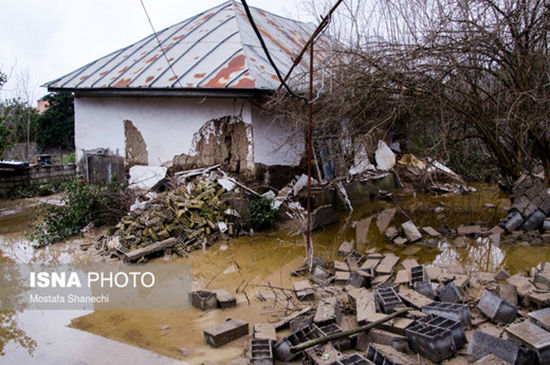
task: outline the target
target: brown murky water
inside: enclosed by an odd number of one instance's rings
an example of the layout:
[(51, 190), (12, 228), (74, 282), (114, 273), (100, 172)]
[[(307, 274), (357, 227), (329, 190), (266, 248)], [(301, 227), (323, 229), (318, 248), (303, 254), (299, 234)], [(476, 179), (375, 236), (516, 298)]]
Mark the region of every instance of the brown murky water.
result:
[[(281, 232), (272, 232), (219, 243), (207, 250), (194, 253), (188, 258), (178, 260), (192, 263), (194, 287), (201, 288), (208, 284), (209, 289), (225, 288), (234, 295), (237, 287), (245, 287), (246, 296), (240, 292), (236, 294), (238, 305), (234, 308), (202, 312), (196, 309), (177, 311), (98, 311), (79, 316), (71, 316), (70, 327), (107, 338), (146, 349), (171, 358), (184, 360), (189, 363), (227, 363), (230, 359), (242, 357), (245, 339), (234, 341), (219, 349), (212, 349), (205, 344), (202, 330), (230, 318), (244, 319), (251, 324), (274, 320), (284, 313), (284, 304), (276, 307), (256, 299), (256, 293), (260, 292), (267, 297), (270, 290), (257, 285), (270, 285), (291, 288), (290, 271), (299, 266), (304, 254), (302, 236), (291, 237)], [(500, 192), (495, 186), (477, 185), (478, 192), (464, 196), (448, 195), (441, 196), (407, 195), (395, 203), (373, 201), (358, 207), (351, 216), (342, 216), (339, 223), (313, 235), (316, 255), (328, 260), (334, 259), (339, 245), (342, 241), (354, 238), (353, 222), (376, 214), (386, 208), (397, 206), (403, 210), (397, 214), (392, 224), (399, 224), (411, 218), (419, 226), (429, 225), (436, 228), (445, 223), (454, 229), (461, 224), (484, 222), (490, 228), (504, 216), (510, 203), (508, 196)], [(437, 248), (430, 249), (419, 245), (411, 245), (404, 248), (397, 248), (385, 241), (373, 220), (368, 237), (368, 247), (375, 247), (383, 252), (391, 251), (402, 257), (414, 257), (421, 263), (461, 264), (467, 272), (493, 271), (502, 266), (513, 272), (526, 270), (542, 261), (550, 261), (550, 247), (494, 246), (486, 240), (471, 240), (466, 248), (458, 249), (444, 239), (440, 240)], [(1, 249), (5, 252), (26, 244), (21, 234), (32, 215), (25, 206), (28, 202), (19, 203), (24, 207), (17, 213), (1, 214), (7, 209), (15, 209), (8, 204), (18, 205), (17, 201), (0, 206), (0, 231)], [(90, 254), (84, 254), (76, 248), (74, 242), (52, 246), (46, 250), (31, 251), (21, 248), (15, 250), (26, 259), (47, 261), (51, 259), (61, 260), (70, 259), (84, 260), (91, 259)], [(497, 208), (484, 208), (485, 203), (495, 204)], [(444, 211), (435, 212), (434, 207), (442, 207)]]

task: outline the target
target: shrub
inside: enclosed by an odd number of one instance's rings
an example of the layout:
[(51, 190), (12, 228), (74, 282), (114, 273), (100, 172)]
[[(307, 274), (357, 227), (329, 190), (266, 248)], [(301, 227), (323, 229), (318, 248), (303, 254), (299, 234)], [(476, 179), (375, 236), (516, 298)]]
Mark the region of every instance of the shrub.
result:
[(276, 216), (277, 212), (276, 210), (272, 209), (272, 204), (273, 200), (265, 197), (259, 197), (261, 198), (254, 199), (250, 201), (250, 226), (254, 229), (258, 230), (272, 227)]
[(105, 186), (101, 186), (83, 183), (75, 179), (66, 184), (63, 191), (64, 197), (62, 206), (46, 205), (44, 209), (43, 221), (36, 223), (30, 238), (36, 241), (36, 246), (41, 247), (61, 241), (79, 233), (81, 229), (91, 222), (98, 226), (115, 223), (127, 212), (129, 204), (123, 193), (123, 187), (119, 184), (115, 183)]

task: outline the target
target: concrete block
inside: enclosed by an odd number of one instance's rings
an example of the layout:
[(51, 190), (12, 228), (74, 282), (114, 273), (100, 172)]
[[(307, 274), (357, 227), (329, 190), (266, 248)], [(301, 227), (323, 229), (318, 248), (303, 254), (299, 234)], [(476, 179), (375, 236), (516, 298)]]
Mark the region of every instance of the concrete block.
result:
[(225, 344), (248, 334), (248, 323), (241, 320), (236, 319), (234, 320), (230, 320), (213, 327), (204, 330), (204, 336), (207, 343), (211, 346), (216, 348), (221, 346)]
[(364, 287), (362, 288), (366, 288), (370, 287), (371, 282), (372, 278), (370, 271), (362, 269), (357, 269), (352, 272), (349, 279), (349, 284), (354, 287), (359, 288)]
[(461, 349), (467, 342), (467, 338), (464, 331), (462, 324), (460, 322), (439, 316), (430, 314), (423, 317), (417, 319), (418, 322), (435, 327), (445, 329), (450, 331), (455, 345), (456, 349)]
[(360, 325), (364, 325), (385, 317), (383, 313), (377, 313), (376, 306), (375, 298), (373, 293), (367, 293), (357, 298), (356, 305), (356, 309), (357, 321)]
[(435, 362), (440, 362), (453, 356), (457, 350), (451, 331), (446, 329), (433, 326), (424, 323), (418, 322), (405, 330), (412, 351), (421, 355)]
[(503, 299), (497, 295), (489, 291), (485, 290), (482, 297), (478, 303), (477, 307), (481, 312), (491, 320), (498, 323), (507, 324), (512, 322), (515, 320), (517, 312), (517, 307)]
[(405, 235), (411, 243), (413, 243), (422, 239), (422, 235), (421, 234), (418, 230), (417, 228), (412, 221), (407, 221), (401, 225), (401, 227)]
[(435, 294), (433, 286), (431, 282), (427, 280), (425, 281), (419, 282), (415, 282), (414, 285), (414, 290), (426, 297), (431, 299), (435, 299)]
[(218, 289), (213, 291), (215, 293), (218, 307), (221, 308), (227, 308), (236, 306), (236, 298), (230, 294), (224, 289)]
[(524, 230), (529, 231), (535, 230), (539, 228), (542, 224), (546, 216), (543, 212), (537, 209), (535, 211), (530, 214), (523, 224), (522, 227)]
[(295, 294), (298, 300), (302, 301), (307, 300), (313, 300), (314, 298), (314, 292), (315, 294), (313, 287), (308, 280), (301, 280), (303, 281), (294, 282), (293, 284), (295, 292)]
[(529, 279), (521, 275), (517, 274), (512, 276), (506, 280), (507, 283), (516, 287), (518, 295), (521, 297), (525, 297), (535, 289), (534, 285), (531, 283)]
[(518, 210), (514, 210), (510, 212), (508, 216), (503, 219), (499, 224), (499, 226), (506, 230), (506, 231), (510, 233), (514, 231), (515, 231), (521, 227), (524, 221), (524, 219), (520, 212)]
[(318, 334), (313, 328), (308, 326), (303, 328), (284, 337), (273, 346), (273, 352), (274, 356), (277, 360), (286, 362), (291, 361), (303, 354), (301, 352), (295, 353), (290, 352), (291, 347), (295, 346), (313, 339), (318, 338)]
[(337, 271), (350, 271), (348, 266), (346, 262), (335, 260), (333, 263), (334, 270)]
[(468, 306), (464, 304), (450, 303), (438, 302), (434, 302), (422, 308), (422, 312), (428, 314), (432, 314), (447, 318), (456, 321), (460, 322), (465, 327), (471, 327), (471, 319), (470, 310)]
[(395, 226), (389, 226), (384, 232), (384, 234), (387, 240), (389, 241), (393, 241), (399, 234), (399, 232)]
[(351, 241), (344, 241), (339, 247), (337, 255), (340, 256), (346, 256), (350, 254), (353, 251), (355, 244), (353, 240)]
[(389, 287), (377, 287), (374, 291), (374, 296), (376, 300), (378, 307), (384, 313), (388, 314), (392, 313), (397, 309), (404, 306), (402, 301), (393, 288)]
[(310, 364), (317, 365), (340, 364), (336, 361), (344, 356), (338, 351), (331, 343), (328, 343), (318, 346), (305, 350), (306, 356)]
[(348, 271), (336, 271), (334, 278), (334, 283), (337, 285), (347, 285), (350, 279), (350, 272)]
[(459, 303), (463, 301), (463, 296), (460, 290), (455, 284), (452, 280), (451, 282), (450, 282), (442, 288), (438, 290), (438, 296), (441, 301), (444, 302)]
[(191, 301), (191, 305), (204, 311), (205, 310), (217, 308), (218, 303), (216, 297), (215, 293), (210, 291), (201, 290), (199, 291), (195, 291), (190, 293)]
[(268, 323), (258, 323), (254, 325), (253, 330), (253, 338), (261, 340), (267, 340), (275, 342), (277, 341), (277, 337), (275, 328), (272, 324)]
[(522, 365), (527, 365), (534, 364), (536, 356), (534, 352), (511, 341), (495, 337), (480, 331), (475, 331), (470, 341), (468, 348), (468, 354), (476, 359), (480, 359), (488, 355), (493, 355), (511, 364)]
[(432, 237), (441, 237), (441, 234), (433, 228), (429, 226), (427, 226), (421, 228), (423, 232), (427, 234)]
[(328, 298), (322, 298), (318, 304), (314, 318), (314, 324), (323, 324), (329, 322), (339, 324), (341, 319), (340, 305), (339, 304), (338, 298), (334, 297)]
[(262, 339), (252, 338), (250, 344), (250, 365), (271, 365), (274, 363), (274, 359), (272, 347), (273, 342), (269, 340)]
[(404, 303), (419, 309), (427, 305), (432, 304), (433, 300), (421, 294), (414, 290), (405, 288), (400, 290), (399, 296)]
[(533, 350), (537, 353), (538, 361), (540, 365), (546, 365), (550, 364), (550, 332), (549, 332), (528, 320), (523, 321), (523, 322), (509, 326), (506, 330), (511, 339), (519, 341), (529, 348)]
[(512, 304), (512, 305), (517, 306), (518, 302), (518, 296), (516, 287), (512, 285), (508, 284), (498, 284), (497, 289), (497, 294), (505, 300)]
[(533, 321), (539, 326), (543, 328), (548, 331), (550, 331), (550, 308), (546, 308), (531, 312), (528, 314), (529, 318)]
[(376, 268), (376, 273), (379, 275), (389, 275), (393, 274), (394, 271), (396, 266), (399, 261), (399, 257), (393, 254), (389, 254), (384, 257), (384, 258), (378, 265)]

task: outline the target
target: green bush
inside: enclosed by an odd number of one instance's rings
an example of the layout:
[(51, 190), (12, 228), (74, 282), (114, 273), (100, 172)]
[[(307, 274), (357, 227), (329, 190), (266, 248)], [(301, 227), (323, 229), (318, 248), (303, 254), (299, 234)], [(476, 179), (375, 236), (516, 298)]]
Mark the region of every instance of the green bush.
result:
[(128, 206), (123, 195), (123, 187), (119, 184), (113, 184), (106, 186), (101, 186), (83, 183), (75, 179), (66, 184), (63, 191), (64, 196), (63, 201), (64, 205), (60, 206), (47, 205), (44, 209), (43, 222), (36, 222), (33, 232), (29, 235), (31, 239), (36, 241), (36, 246), (41, 247), (61, 241), (79, 233), (82, 228), (92, 222), (97, 226), (116, 223), (127, 211)]
[(272, 227), (276, 216), (277, 212), (276, 210), (272, 209), (272, 204), (273, 200), (265, 197), (261, 197), (250, 201), (250, 210), (251, 214), (250, 219), (250, 226), (254, 229), (258, 230)]

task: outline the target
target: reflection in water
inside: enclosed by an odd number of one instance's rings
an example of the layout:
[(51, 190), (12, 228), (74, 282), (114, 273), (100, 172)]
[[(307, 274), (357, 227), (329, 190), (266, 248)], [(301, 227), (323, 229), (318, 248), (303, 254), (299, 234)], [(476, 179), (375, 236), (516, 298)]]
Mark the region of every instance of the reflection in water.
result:
[(31, 356), (36, 348), (36, 341), (26, 334), (24, 330), (19, 327), (19, 315), (24, 309), (22, 302), (23, 295), (25, 290), (20, 284), (24, 280), (21, 276), (20, 272), (14, 262), (4, 257), (0, 252), (0, 294), (1, 308), (10, 309), (10, 310), (0, 310), (0, 356), (5, 356), (5, 349), (7, 344), (11, 342), (16, 343), (27, 350)]
[(467, 273), (480, 272), (493, 272), (498, 270), (503, 264), (505, 256), (505, 252), (499, 247), (495, 246), (487, 239), (474, 241), (472, 239), (470, 244), (467, 248), (461, 249), (456, 248), (445, 240), (441, 241), (438, 248), (441, 252), (433, 259), (433, 264), (445, 266), (458, 266), (464, 268)]

